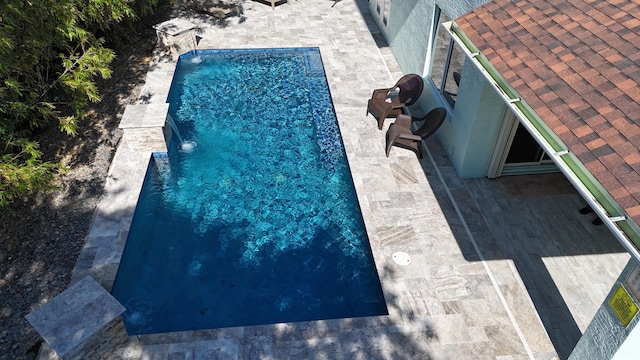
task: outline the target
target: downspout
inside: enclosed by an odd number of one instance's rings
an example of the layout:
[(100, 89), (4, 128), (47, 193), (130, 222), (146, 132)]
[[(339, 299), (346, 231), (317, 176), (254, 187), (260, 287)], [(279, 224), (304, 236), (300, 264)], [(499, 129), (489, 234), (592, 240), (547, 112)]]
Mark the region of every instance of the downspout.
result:
[(617, 239), (636, 261), (640, 262), (640, 228), (627, 214), (586, 168), (582, 162), (578, 159), (537, 114), (518, 94), (454, 22), (450, 21), (442, 24), (452, 37), (461, 47), (474, 64), (497, 91), (522, 124), (530, 133), (571, 183)]

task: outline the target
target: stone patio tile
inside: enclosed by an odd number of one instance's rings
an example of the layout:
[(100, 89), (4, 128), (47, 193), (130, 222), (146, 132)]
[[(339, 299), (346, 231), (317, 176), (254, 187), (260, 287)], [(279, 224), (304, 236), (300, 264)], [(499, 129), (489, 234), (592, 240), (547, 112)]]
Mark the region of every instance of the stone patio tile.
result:
[[(375, 45), (381, 34), (370, 14), (358, 11), (369, 6), (365, 0), (342, 0), (333, 7), (330, 1), (293, 1), (275, 8), (256, 2), (245, 2), (244, 19), (230, 18), (222, 27), (200, 14), (176, 12), (176, 16), (198, 26), (199, 48), (319, 47), (356, 190), (390, 315), (371, 317), (218, 329), (131, 337), (131, 343), (116, 353), (122, 359), (214, 358), (249, 359), (313, 358), (350, 359), (552, 359), (556, 354), (531, 297), (554, 303), (567, 304), (558, 317), (578, 318), (581, 325), (588, 320), (587, 306), (594, 312), (629, 257), (616, 247), (614, 238), (570, 213), (556, 222), (544, 210), (554, 211), (580, 202), (579, 196), (543, 197), (534, 201), (509, 197), (494, 179), (459, 179), (436, 137), (428, 139), (425, 158), (419, 161), (413, 152), (395, 148), (385, 157), (385, 132), (392, 119), (386, 120), (383, 131), (378, 130), (374, 118), (365, 115), (366, 103), (373, 89), (391, 85), (403, 74), (386, 44)], [(92, 270), (101, 282), (114, 277), (113, 263), (124, 245), (139, 192), (152, 151), (166, 151), (162, 131), (128, 128), (114, 157), (105, 188), (105, 202), (98, 207), (85, 251), (77, 263), (82, 268), (91, 260), (110, 268)], [(152, 103), (157, 112), (166, 102), (176, 64), (158, 52), (154, 57), (137, 104), (130, 108), (136, 115)], [(391, 259), (397, 250), (409, 253), (412, 263), (403, 267)], [(576, 238), (567, 253), (562, 252), (563, 233)], [(590, 271), (598, 275), (596, 285), (580, 288), (590, 277)], [(580, 274), (561, 271), (568, 266), (580, 267)], [(588, 302), (577, 300), (585, 291), (591, 295)], [(541, 284), (532, 279), (546, 273)], [(566, 294), (566, 300), (558, 299), (556, 293)], [(109, 249), (108, 240), (113, 239), (114, 247)]]

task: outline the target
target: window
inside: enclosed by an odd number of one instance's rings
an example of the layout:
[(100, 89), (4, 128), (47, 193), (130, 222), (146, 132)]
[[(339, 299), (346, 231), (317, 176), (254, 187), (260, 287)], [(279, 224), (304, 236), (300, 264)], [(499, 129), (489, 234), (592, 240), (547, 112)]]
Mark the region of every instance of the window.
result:
[(453, 109), (456, 100), (464, 63), (465, 59), (465, 54), (461, 48), (453, 40), (449, 34), (440, 24), (450, 21), (448, 17), (436, 7), (434, 14), (434, 23), (438, 24), (435, 30), (436, 33), (434, 37), (431, 73), (431, 78), (437, 87), (439, 92)]
[(391, 0), (378, 0), (376, 9), (379, 15), (380, 15), (385, 26), (388, 26), (389, 13), (390, 13)]

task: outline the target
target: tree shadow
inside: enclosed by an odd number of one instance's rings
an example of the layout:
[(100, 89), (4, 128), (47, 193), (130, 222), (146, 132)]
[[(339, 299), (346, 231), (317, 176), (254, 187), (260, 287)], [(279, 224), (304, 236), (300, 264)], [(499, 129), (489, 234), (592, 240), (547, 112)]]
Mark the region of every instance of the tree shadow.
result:
[[(197, 19), (210, 26), (214, 26), (220, 28), (226, 28), (232, 25), (236, 22), (241, 23), (247, 20), (246, 19), (244, 8), (244, 3), (248, 0), (228, 0), (224, 1), (216, 0), (176, 0), (176, 11), (174, 11), (174, 17), (185, 16), (192, 18)], [(201, 32), (203, 29), (196, 29)]]

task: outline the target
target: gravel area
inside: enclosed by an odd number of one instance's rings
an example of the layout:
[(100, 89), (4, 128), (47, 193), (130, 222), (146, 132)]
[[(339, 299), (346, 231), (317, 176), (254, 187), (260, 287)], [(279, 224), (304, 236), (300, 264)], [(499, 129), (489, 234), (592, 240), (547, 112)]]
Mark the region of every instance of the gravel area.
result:
[(71, 169), (59, 182), (59, 190), (46, 193), (33, 194), (5, 208), (0, 210), (0, 359), (34, 359), (42, 339), (23, 317), (68, 287), (72, 272), (90, 225), (94, 210), (102, 195), (104, 183), (109, 166), (121, 135), (117, 127), (126, 105), (136, 103), (145, 78), (156, 38), (152, 25), (162, 21), (168, 16), (168, 11), (161, 11), (156, 16), (136, 25), (140, 30), (131, 32), (128, 43), (116, 47), (117, 58), (112, 64), (113, 73), (111, 78), (99, 83), (103, 101), (92, 105), (86, 117), (80, 124), (77, 137), (70, 137), (60, 132), (56, 126), (41, 130), (38, 136), (45, 159), (61, 161)]

